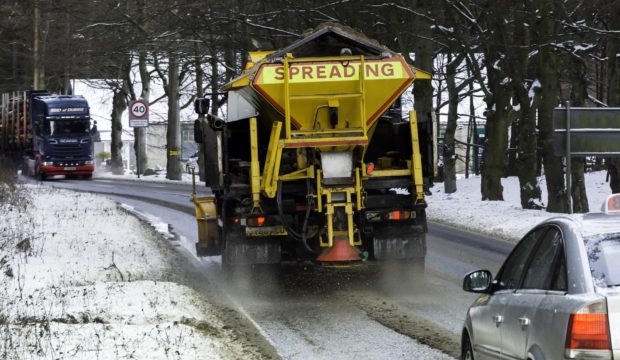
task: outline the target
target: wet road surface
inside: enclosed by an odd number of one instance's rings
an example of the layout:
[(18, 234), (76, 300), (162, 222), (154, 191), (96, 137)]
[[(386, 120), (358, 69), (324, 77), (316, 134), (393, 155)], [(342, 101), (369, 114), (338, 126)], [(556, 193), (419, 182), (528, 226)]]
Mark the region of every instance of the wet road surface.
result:
[[(406, 270), (397, 267), (391, 268), (368, 262), (360, 266), (340, 268), (326, 268), (310, 263), (293, 263), (280, 266), (255, 268), (231, 278), (222, 274), (219, 269), (219, 257), (202, 258), (196, 262), (206, 277), (226, 293), (226, 297), (251, 321), (285, 359), (373, 359), (377, 358), (404, 359), (448, 359), (459, 355), (460, 332), (467, 308), (476, 296), (461, 291), (462, 276), (472, 270), (483, 268), (496, 272), (511, 248), (509, 244), (437, 224), (429, 224), (425, 284), (413, 284), (408, 281)], [(192, 185), (186, 184), (140, 182), (124, 180), (95, 179), (91, 181), (69, 180), (59, 177), (44, 183), (54, 187), (103, 194), (131, 208), (156, 227), (169, 227), (177, 236), (177, 245), (191, 254), (197, 234), (192, 205), (189, 199)], [(205, 188), (198, 187), (200, 194), (208, 193)]]

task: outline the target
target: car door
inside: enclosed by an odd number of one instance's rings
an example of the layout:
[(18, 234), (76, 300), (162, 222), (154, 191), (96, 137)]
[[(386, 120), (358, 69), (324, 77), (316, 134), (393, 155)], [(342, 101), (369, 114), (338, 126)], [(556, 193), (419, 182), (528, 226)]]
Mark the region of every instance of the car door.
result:
[(538, 317), (537, 311), (540, 304), (548, 295), (556, 271), (555, 267), (559, 265), (558, 258), (563, 255), (563, 248), (561, 238), (561, 232), (555, 226), (546, 226), (547, 230), (543, 232), (532, 251), (532, 255), (527, 262), (526, 269), (523, 274), (523, 278), (518, 288), (508, 300), (504, 312), (504, 322), (502, 332), (502, 359), (526, 359), (530, 340), (531, 329), (535, 327), (544, 327), (548, 325)]
[(470, 316), (472, 323), (472, 331), (473, 349), (476, 355), (475, 359), (499, 359), (502, 353), (501, 349), (505, 307), (519, 285), (524, 270), (535, 244), (543, 230), (536, 229), (525, 236), (515, 247), (500, 270), (493, 284), (492, 294), (482, 295), (470, 309)]

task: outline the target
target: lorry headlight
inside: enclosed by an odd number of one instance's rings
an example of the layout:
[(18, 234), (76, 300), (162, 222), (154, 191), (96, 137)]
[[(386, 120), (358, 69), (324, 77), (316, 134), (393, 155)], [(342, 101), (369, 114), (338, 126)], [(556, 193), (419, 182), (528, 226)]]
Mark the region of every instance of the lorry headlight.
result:
[(332, 178), (348, 178), (352, 176), (353, 163), (352, 162), (352, 151), (345, 152), (325, 151), (321, 153), (321, 161), (323, 173), (323, 177), (327, 179)]
[(55, 164), (52, 162), (43, 162), (42, 165), (45, 166), (52, 166)]
[(95, 163), (91, 160), (88, 160), (87, 162), (86, 160), (84, 164), (87, 165), (92, 165)]

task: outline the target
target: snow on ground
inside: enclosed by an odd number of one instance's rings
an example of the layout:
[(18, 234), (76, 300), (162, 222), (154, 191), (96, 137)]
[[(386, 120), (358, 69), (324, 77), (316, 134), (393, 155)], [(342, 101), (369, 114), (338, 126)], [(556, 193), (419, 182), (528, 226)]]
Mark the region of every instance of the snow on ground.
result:
[[(549, 213), (543, 210), (523, 210), (520, 204), (519, 182), (517, 177), (502, 178), (504, 201), (481, 201), (480, 184), (480, 176), (475, 176), (468, 179), (457, 179), (458, 192), (451, 194), (444, 193), (444, 183), (436, 183), (431, 190), (433, 195), (427, 197), (428, 204), (427, 215), (430, 221), (452, 225), (459, 228), (468, 230), (511, 242), (516, 242), (530, 229), (545, 219), (563, 215), (559, 214)], [(586, 174), (586, 188), (589, 204), (590, 212), (600, 212), (601, 206), (606, 198), (611, 192), (609, 185), (606, 181), (606, 171), (600, 171)], [(546, 181), (542, 176), (538, 181), (542, 191), (543, 202), (547, 199)], [(579, 218), (582, 215), (571, 215)]]
[(39, 358), (88, 359), (137, 358), (142, 359), (231, 359), (257, 357), (232, 341), (229, 329), (217, 314), (217, 309), (192, 289), (182, 285), (182, 259), (165, 238), (111, 201), (98, 196), (28, 185), (25, 190), (31, 200), (19, 206), (0, 201), (0, 281), (3, 291), (0, 295), (0, 357), (4, 359), (35, 359)]

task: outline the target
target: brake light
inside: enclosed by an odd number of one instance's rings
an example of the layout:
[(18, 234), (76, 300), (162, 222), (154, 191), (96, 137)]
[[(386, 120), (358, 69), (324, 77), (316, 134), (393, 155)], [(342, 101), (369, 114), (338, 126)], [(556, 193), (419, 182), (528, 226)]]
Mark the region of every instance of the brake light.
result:
[(254, 227), (258, 227), (263, 226), (263, 225), (265, 222), (265, 217), (259, 216), (261, 217), (247, 218), (246, 221), (246, 226)]
[(371, 162), (371, 163), (368, 164), (366, 168), (366, 172), (368, 175), (372, 174), (375, 168), (375, 164)]
[(397, 221), (402, 220), (407, 220), (411, 218), (411, 212), (409, 211), (392, 211), (387, 213), (383, 215), (384, 220), (393, 220)]
[(620, 194), (613, 194), (609, 196), (608, 197), (603, 205), (602, 210), (603, 213), (610, 214), (620, 214)]
[(571, 314), (568, 325), (566, 343), (566, 358), (580, 358), (587, 354), (592, 354), (595, 352), (602, 356), (601, 358), (607, 358), (607, 353), (611, 359), (611, 345), (608, 316), (605, 302), (601, 301), (584, 307), (575, 313)]

